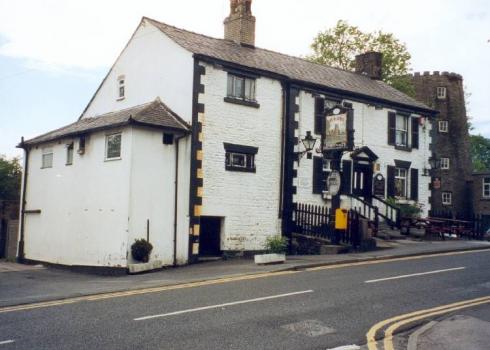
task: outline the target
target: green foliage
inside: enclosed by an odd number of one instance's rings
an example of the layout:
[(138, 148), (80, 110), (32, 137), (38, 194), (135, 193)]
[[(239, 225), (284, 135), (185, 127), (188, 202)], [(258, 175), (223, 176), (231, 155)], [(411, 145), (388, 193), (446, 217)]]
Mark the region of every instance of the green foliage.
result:
[(390, 33), (384, 33), (380, 31), (369, 33), (362, 32), (358, 27), (349, 25), (347, 21), (339, 20), (335, 27), (331, 28), (319, 33), (315, 38), (311, 46), (314, 53), (306, 58), (314, 62), (352, 71), (355, 69), (355, 56), (370, 51), (375, 51), (383, 53), (382, 69), (383, 73), (382, 80), (397, 89), (411, 96), (415, 96), (415, 91), (413, 85), (407, 75), (410, 70), (410, 62), (411, 56), (405, 44), (401, 42)]
[(400, 209), (400, 214), (401, 218), (414, 218), (419, 217), (420, 213), (422, 213), (422, 210), (421, 205), (417, 204), (402, 204), (397, 202), (395, 198), (391, 197), (389, 197), (386, 201), (388, 204), (399, 209)]
[(490, 139), (485, 138), (481, 135), (470, 135), (470, 152), (474, 170), (479, 171), (490, 170)]
[(0, 154), (0, 200), (18, 200), (20, 197), (20, 193), (22, 173), (22, 168), (18, 158), (14, 158), (10, 160), (4, 156)]
[(288, 241), (287, 238), (277, 235), (279, 236), (268, 237), (266, 241), (266, 249), (268, 253), (279, 254), (286, 253), (288, 245)]
[(132, 257), (137, 261), (143, 262), (145, 263), (149, 261), (149, 257), (153, 248), (152, 244), (147, 241), (144, 239), (140, 239), (138, 240), (134, 240), (136, 241), (132, 244), (131, 249)]

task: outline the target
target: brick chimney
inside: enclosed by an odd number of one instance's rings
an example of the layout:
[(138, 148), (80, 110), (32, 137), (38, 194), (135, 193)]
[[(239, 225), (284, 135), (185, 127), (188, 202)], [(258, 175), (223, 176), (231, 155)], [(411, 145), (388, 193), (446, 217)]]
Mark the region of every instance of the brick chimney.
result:
[(230, 14), (224, 21), (225, 32), (223, 37), (227, 40), (230, 40), (243, 45), (255, 46), (255, 26), (256, 20), (251, 11), (252, 0), (230, 0)]
[(372, 52), (367, 52), (363, 54), (357, 55), (355, 58), (355, 69), (356, 73), (364, 74), (375, 80), (381, 80), (382, 76), (382, 53), (378, 52), (370, 51)]

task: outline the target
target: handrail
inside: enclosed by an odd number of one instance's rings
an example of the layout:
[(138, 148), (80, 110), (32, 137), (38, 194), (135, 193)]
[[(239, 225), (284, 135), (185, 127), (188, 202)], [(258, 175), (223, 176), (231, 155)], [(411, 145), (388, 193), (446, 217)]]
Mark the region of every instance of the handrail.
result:
[(384, 204), (384, 210), (379, 210), (379, 215), (385, 219), (389, 224), (398, 228), (400, 227), (400, 210), (399, 208), (394, 206), (383, 199), (373, 195), (372, 200), (380, 202), (383, 206)]
[(352, 206), (355, 211), (362, 216), (367, 219), (375, 222), (375, 223), (377, 227), (378, 222), (378, 218), (379, 212), (378, 208), (370, 203), (352, 194), (348, 195), (354, 200), (359, 202), (362, 206), (362, 210), (361, 212), (361, 207), (357, 207), (354, 205)]

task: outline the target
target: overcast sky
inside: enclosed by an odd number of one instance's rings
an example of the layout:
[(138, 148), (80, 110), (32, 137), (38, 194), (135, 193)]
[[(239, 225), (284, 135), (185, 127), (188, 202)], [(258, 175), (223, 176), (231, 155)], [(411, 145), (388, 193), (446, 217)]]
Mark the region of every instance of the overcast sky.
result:
[[(217, 37), (223, 36), (223, 19), (228, 14), (229, 0), (53, 0), (0, 0), (0, 154), (17, 155), (22, 153), (14, 148), (22, 136), (28, 138), (75, 121), (143, 16), (147, 16), (182, 28)], [(477, 133), (490, 137), (490, 6), (488, 0), (417, 0), (407, 1), (385, 0), (253, 0), (253, 11), (257, 19), (256, 45), (262, 47), (294, 55), (306, 55), (310, 53), (309, 44), (319, 31), (334, 26), (338, 19), (344, 19), (366, 31), (380, 30), (393, 33), (406, 44), (412, 56), (412, 71), (450, 71), (462, 74), (469, 94), (469, 112)]]

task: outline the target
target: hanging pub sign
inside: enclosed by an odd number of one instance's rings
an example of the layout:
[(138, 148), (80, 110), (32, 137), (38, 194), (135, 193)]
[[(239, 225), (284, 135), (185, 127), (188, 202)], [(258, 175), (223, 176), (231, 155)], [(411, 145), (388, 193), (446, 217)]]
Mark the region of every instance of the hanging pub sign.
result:
[(348, 148), (348, 112), (349, 110), (342, 107), (335, 107), (327, 111), (326, 117), (325, 128), (325, 137), (324, 141), (323, 146), (324, 151), (344, 150)]

